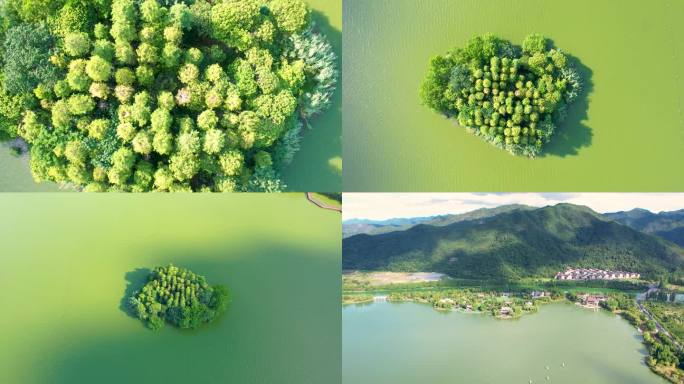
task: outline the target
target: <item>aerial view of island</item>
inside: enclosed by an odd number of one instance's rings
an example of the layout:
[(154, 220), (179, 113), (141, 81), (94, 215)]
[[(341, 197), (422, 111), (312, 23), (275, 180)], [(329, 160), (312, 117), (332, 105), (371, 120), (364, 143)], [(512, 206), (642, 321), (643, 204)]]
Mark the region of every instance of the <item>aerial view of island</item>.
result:
[(342, 301), (343, 335), (343, 383), (412, 382), (451, 383), (455, 382), (484, 383), (684, 383), (684, 194), (624, 194), (560, 193), (492, 194), (488, 193), (394, 194), (344, 194)]
[(532, 34), (526, 37), (520, 48), (491, 34), (471, 38), (466, 47), (456, 49), (444, 56), (438, 55), (430, 61), (428, 73), (420, 89), (420, 94), (424, 104), (447, 117), (456, 119), (459, 125), (494, 145), (504, 149), (515, 155), (534, 157), (540, 154), (545, 143), (550, 143), (557, 124), (567, 117), (568, 105), (576, 100), (582, 89), (582, 82), (579, 73), (568, 61), (568, 57), (560, 49), (550, 48), (548, 39), (540, 34)]
[(0, 319), (0, 383), (35, 384), (120, 383), (335, 383), (341, 380), (341, 318), (339, 313), (341, 220), (339, 212), (321, 207), (311, 201), (339, 209), (335, 195), (294, 193), (272, 194), (45, 194), (0, 194), (2, 252), (0, 259), (0, 301), (3, 310)]
[(649, 2), (576, 0), (571, 2), (535, 0), (395, 0), (389, 1), (349, 0), (343, 1), (343, 86), (344, 180), (345, 191), (358, 192), (586, 191), (591, 192), (684, 192), (684, 173), (680, 170), (667, 171), (673, 162), (684, 163), (682, 128), (684, 124), (684, 99), (680, 96), (683, 86), (684, 48), (678, 36), (684, 35), (684, 28), (679, 16), (684, 14), (684, 1), (665, 0)]
[[(319, 133), (316, 142), (306, 143), (302, 140), (329, 108), (340, 108), (336, 92), (339, 78), (338, 51), (339, 30), (330, 26), (329, 17), (302, 0), (185, 1), (133, 0), (92, 1), (74, 0), (20, 0), (0, 3), (0, 142), (1, 191), (34, 190), (21, 176), (30, 174), (34, 182), (68, 190), (134, 192), (160, 191), (277, 192), (288, 189), (285, 179), (291, 179), (299, 190), (340, 190), (341, 168), (338, 123), (324, 117), (324, 136)], [(284, 175), (302, 146), (316, 147), (302, 156), (295, 168), (305, 176)], [(329, 14), (341, 6), (339, 1), (326, 1)], [(331, 114), (340, 120), (338, 111)]]

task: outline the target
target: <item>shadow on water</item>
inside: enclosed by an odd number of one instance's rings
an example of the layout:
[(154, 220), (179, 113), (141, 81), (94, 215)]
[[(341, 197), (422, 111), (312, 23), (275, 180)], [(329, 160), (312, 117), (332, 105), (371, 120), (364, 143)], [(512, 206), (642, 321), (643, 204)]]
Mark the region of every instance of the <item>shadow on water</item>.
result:
[[(317, 10), (312, 10), (312, 19), (318, 28), (327, 36), (337, 56), (337, 65), (339, 73), (338, 85), (329, 108), (320, 115), (313, 117), (309, 122), (312, 128), (303, 130), (302, 149), (296, 154), (292, 163), (283, 167), (282, 172), (289, 191), (309, 190), (313, 189), (321, 191), (338, 191), (341, 186), (342, 175), (338, 170), (333, 168), (332, 163), (336, 159), (342, 158), (342, 140), (342, 32), (330, 23), (329, 17)], [(310, 188), (313, 184), (316, 188)]]
[(147, 281), (147, 278), (151, 270), (147, 268), (137, 268), (134, 270), (130, 271), (125, 274), (126, 286), (124, 293), (119, 305), (119, 309), (130, 317), (137, 318), (137, 317), (128, 305), (128, 298), (135, 292), (141, 289)]
[[(209, 248), (184, 247), (156, 250), (151, 267), (171, 263), (205, 276), (210, 283), (227, 285), (231, 299), (227, 312), (215, 321), (196, 330), (177, 330), (167, 324), (157, 332), (142, 327), (131, 327), (124, 322), (140, 322), (129, 318), (117, 321), (119, 332), (106, 329), (74, 335), (67, 346), (59, 344), (36, 350), (44, 368), (35, 373), (33, 382), (66, 383), (189, 383), (265, 383), (276, 382), (309, 383), (333, 383), (341, 378), (341, 338), (339, 249), (324, 250), (279, 242), (264, 241), (257, 245), (239, 248), (229, 243), (214, 244)], [(140, 286), (149, 270), (144, 267), (126, 273), (126, 295)]]
[(577, 155), (580, 149), (591, 145), (593, 135), (590, 127), (583, 123), (588, 119), (589, 97), (593, 91), (593, 82), (592, 78), (593, 72), (590, 68), (586, 66), (576, 57), (566, 53), (569, 65), (574, 67), (577, 71), (581, 78), (583, 87), (581, 92), (573, 103), (568, 106), (567, 115), (565, 119), (559, 126), (551, 139), (551, 142), (545, 146), (542, 157), (549, 156), (553, 156), (564, 157)]

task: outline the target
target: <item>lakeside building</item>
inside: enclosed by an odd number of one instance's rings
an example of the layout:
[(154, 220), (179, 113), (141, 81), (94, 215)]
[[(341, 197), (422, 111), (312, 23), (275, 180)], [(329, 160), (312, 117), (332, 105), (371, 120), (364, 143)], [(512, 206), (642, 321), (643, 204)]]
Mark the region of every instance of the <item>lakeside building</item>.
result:
[(579, 295), (578, 297), (579, 303), (587, 307), (594, 308), (598, 308), (601, 302), (607, 301), (607, 297), (603, 295), (597, 295), (585, 294), (583, 295)]
[(630, 279), (640, 279), (640, 274), (638, 273), (621, 271), (614, 271), (591, 268), (569, 268), (562, 272), (558, 272), (555, 276), (555, 280), (607, 280)]

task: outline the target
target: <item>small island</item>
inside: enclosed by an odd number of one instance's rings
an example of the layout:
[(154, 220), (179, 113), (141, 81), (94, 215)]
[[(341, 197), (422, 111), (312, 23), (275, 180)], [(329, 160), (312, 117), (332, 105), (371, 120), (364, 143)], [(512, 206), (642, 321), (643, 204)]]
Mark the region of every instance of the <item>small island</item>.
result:
[(550, 142), (557, 125), (567, 116), (567, 106), (577, 99), (582, 89), (581, 79), (576, 69), (571, 66), (567, 57), (560, 49), (551, 47), (550, 41), (540, 34), (531, 34), (524, 41), (521, 48), (491, 34), (473, 37), (463, 48), (457, 48), (444, 55), (438, 55), (430, 61), (428, 72), (420, 90), (421, 99), (426, 106), (455, 120), (469, 131), (490, 143), (515, 155), (534, 157), (540, 154), (544, 145)]
[(140, 290), (133, 293), (128, 302), (131, 311), (151, 329), (155, 330), (160, 328), (166, 323), (182, 328), (195, 328), (204, 323), (208, 323), (213, 320), (227, 308), (228, 300), (228, 289), (221, 285), (209, 285), (204, 276), (198, 275), (187, 269), (176, 267), (171, 264), (165, 267), (157, 267), (149, 274), (147, 283)]

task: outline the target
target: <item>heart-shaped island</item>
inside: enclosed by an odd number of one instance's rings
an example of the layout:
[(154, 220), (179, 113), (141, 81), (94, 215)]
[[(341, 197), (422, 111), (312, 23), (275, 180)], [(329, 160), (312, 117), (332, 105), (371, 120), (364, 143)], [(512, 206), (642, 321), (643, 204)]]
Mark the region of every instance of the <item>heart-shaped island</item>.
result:
[(567, 57), (560, 49), (552, 47), (548, 39), (539, 34), (530, 34), (520, 47), (491, 34), (473, 37), (464, 48), (456, 48), (445, 55), (439, 55), (431, 59), (427, 75), (420, 89), (421, 100), (430, 108), (458, 121), (459, 125), (488, 142), (515, 155), (534, 157), (540, 154), (544, 145), (550, 142), (556, 127), (567, 116), (567, 106), (577, 99), (582, 87), (581, 79), (576, 69), (571, 66)]

